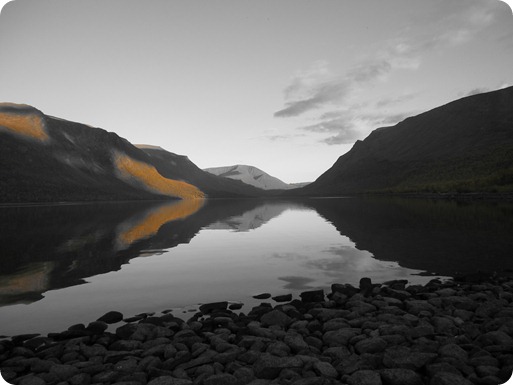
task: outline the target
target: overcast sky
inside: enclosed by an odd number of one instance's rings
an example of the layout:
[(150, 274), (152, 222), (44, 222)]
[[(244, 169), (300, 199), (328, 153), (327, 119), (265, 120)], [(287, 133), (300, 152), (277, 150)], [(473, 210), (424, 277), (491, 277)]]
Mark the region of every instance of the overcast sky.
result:
[(201, 168), (239, 164), (253, 165), (287, 182), (313, 181), (325, 171), (359, 139), (363, 139), (375, 128), (396, 124), (401, 120), (470, 94), (513, 86), (513, 18), (510, 7), (498, 0), (218, 0), (212, 1), (134, 0), (16, 0), (5, 5), (0, 16), (0, 102), (29, 103), (47, 114), (100, 127), (116, 133), (132, 142), (157, 145), (176, 153), (186, 155)]

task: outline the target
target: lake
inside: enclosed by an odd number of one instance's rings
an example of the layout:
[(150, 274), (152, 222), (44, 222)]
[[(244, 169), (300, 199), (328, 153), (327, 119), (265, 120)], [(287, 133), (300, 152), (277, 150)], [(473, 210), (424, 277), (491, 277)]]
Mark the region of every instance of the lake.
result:
[(0, 336), (34, 332), (46, 333), (61, 331), (73, 324), (93, 321), (111, 309), (121, 311), (126, 317), (141, 313), (172, 309), (174, 314), (189, 318), (201, 303), (226, 300), (245, 303), (244, 312), (259, 302), (251, 297), (264, 291), (276, 295), (292, 293), (296, 299), (301, 291), (330, 287), (335, 282), (357, 285), (361, 277), (369, 277), (376, 283), (394, 279), (406, 279), (411, 283), (425, 283), (434, 278), (478, 271), (491, 272), (513, 269), (513, 204), (494, 202), (462, 202), (416, 199), (327, 198), (286, 201), (249, 199), (166, 202), (97, 203), (15, 207), (9, 205), (0, 208)]

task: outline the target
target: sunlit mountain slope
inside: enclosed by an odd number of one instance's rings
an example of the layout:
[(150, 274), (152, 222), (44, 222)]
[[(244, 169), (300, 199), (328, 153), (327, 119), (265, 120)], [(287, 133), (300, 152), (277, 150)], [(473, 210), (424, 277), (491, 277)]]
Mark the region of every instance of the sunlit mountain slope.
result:
[(101, 129), (45, 115), (40, 111), (30, 106), (7, 103), (0, 105), (0, 188), (0, 203), (71, 201), (153, 199), (177, 198), (186, 199), (201, 198), (205, 195), (196, 187), (181, 181), (172, 180), (161, 175), (152, 164), (148, 155), (117, 135)]
[(220, 197), (224, 198), (231, 197), (254, 197), (267, 195), (266, 191), (246, 184), (240, 181), (230, 179), (217, 176), (200, 169), (186, 156), (175, 154), (165, 150), (157, 146), (145, 145), (135, 145), (146, 153), (160, 174), (167, 178), (185, 181), (199, 188), (210, 197)]
[(17, 135), (27, 138), (33, 139), (44, 142), (49, 139), (48, 134), (46, 130), (44, 118), (43, 114), (39, 111), (27, 105), (20, 105), (8, 103), (0, 104), (0, 131), (8, 132)]

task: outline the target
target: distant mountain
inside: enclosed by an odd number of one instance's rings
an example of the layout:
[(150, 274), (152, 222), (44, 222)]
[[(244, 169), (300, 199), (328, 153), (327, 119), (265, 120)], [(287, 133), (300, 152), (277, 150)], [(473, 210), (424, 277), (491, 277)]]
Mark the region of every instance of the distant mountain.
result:
[(187, 156), (176, 154), (165, 150), (157, 146), (143, 145), (136, 145), (148, 155), (152, 163), (162, 175), (168, 178), (185, 181), (196, 186), (204, 192), (210, 197), (254, 197), (266, 195), (262, 189), (242, 183), (241, 181), (223, 178), (202, 170), (189, 160)]
[(151, 162), (151, 158), (144, 152), (117, 135), (101, 129), (45, 115), (40, 111), (30, 106), (2, 103), (0, 109), (0, 203), (65, 201), (125, 200), (176, 198), (186, 199), (203, 197), (204, 193), (191, 184), (162, 176)]
[(207, 172), (222, 177), (241, 181), (246, 184), (266, 190), (279, 190), (292, 189), (294, 187), (274, 177), (255, 167), (246, 165), (236, 165), (232, 166), (216, 167), (203, 169)]
[(357, 141), (351, 150), (339, 158), (334, 165), (311, 184), (295, 192), (304, 195), (318, 195), (323, 196), (375, 192), (496, 192), (513, 191), (513, 87), (500, 90), (466, 97), (413, 117), (408, 118), (394, 126), (375, 129), (364, 141)]
[(299, 182), (297, 183), (291, 183), (289, 184), (290, 188), (294, 188), (293, 189), (297, 188), (301, 188), (306, 186), (310, 184), (312, 182)]

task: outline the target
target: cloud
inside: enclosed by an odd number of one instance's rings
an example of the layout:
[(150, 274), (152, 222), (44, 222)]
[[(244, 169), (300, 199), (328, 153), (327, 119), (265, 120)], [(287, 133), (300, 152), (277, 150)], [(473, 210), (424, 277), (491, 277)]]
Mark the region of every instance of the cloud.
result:
[(412, 99), (418, 95), (418, 93), (407, 93), (402, 95), (391, 97), (384, 98), (376, 102), (375, 106), (377, 107), (375, 108), (381, 108), (399, 104)]
[(321, 140), (321, 143), (334, 144), (346, 144), (354, 142), (354, 141), (362, 136), (361, 132), (356, 129), (354, 124), (353, 117), (349, 116), (345, 116), (329, 120), (325, 120), (313, 125), (300, 127), (303, 130), (320, 133), (337, 133), (337, 135)]
[(432, 19), (439, 21), (431, 27), (441, 32), (431, 38), (430, 48), (438, 48), (444, 46), (456, 46), (464, 44), (473, 40), (476, 35), (494, 22), (497, 14), (503, 11), (499, 1), (495, 0), (467, 0), (465, 5), (455, 2), (455, 8), (451, 9), (443, 6), (438, 6), (438, 12), (445, 12), (438, 18)]
[[(334, 77), (330, 75), (325, 63), (320, 70), (318, 64), (315, 65), (316, 70), (307, 71), (296, 76), (292, 81), (290, 85), (285, 88), (284, 95), (287, 101), (284, 108), (274, 113), (274, 117), (294, 117), (319, 108), (343, 102), (347, 97), (357, 86), (361, 86), (386, 77), (391, 71), (393, 67), (388, 61), (380, 59), (361, 63), (347, 72), (344, 76)], [(296, 99), (299, 94), (302, 98)]]
[[(448, 49), (452, 50), (471, 41), (482, 31), (493, 23), (502, 8), (495, 0), (468, 0), (464, 6), (458, 1), (439, 0), (425, 13), (419, 16), (401, 30), (399, 34), (385, 41), (381, 48), (365, 58), (345, 72), (335, 73), (330, 70), (328, 61), (317, 61), (307, 70), (296, 73), (287, 87), (283, 90), (284, 100), (283, 107), (274, 113), (274, 117), (283, 118), (299, 118), (317, 119), (314, 124), (302, 125), (298, 124), (297, 129), (314, 133), (327, 133), (329, 136), (321, 141), (329, 145), (350, 143), (377, 127), (396, 124), (412, 114), (401, 112), (401, 105), (416, 97), (419, 93), (410, 93), (399, 95), (392, 95), (372, 102), (372, 94), (364, 99), (367, 90), (381, 82), (388, 82), (397, 71), (415, 71), (422, 67), (423, 60), (427, 54)], [(360, 110), (356, 111), (357, 104)]]
[(360, 115), (360, 119), (375, 128), (381, 126), (395, 125), (403, 120), (408, 117), (416, 114), (413, 112), (388, 113), (385, 112), (377, 113), (372, 112), (370, 113)]
[(356, 139), (361, 139), (368, 134), (369, 130), (375, 129), (379, 127), (390, 126), (394, 125), (415, 114), (414, 112), (364, 112), (358, 112), (346, 113), (346, 116), (331, 120), (321, 122), (315, 125), (304, 127), (302, 129), (309, 129), (312, 131), (337, 133), (320, 141), (328, 145), (347, 144), (353, 143)]
[(465, 96), (470, 96), (486, 92), (490, 91), (489, 90), (489, 89), (485, 87), (481, 87), (483, 88), (475, 88), (466, 93)]
[(349, 138), (343, 133), (341, 134), (340, 134), (323, 139), (319, 142), (324, 143), (329, 145), (333, 145), (348, 144), (352, 143), (356, 140), (347, 139)]
[[(314, 95), (313, 96), (300, 100), (290, 101), (285, 104), (286, 107), (274, 113), (274, 117), (288, 117), (297, 116), (316, 108), (339, 101), (340, 101), (348, 94), (350, 85), (346, 80), (338, 80), (331, 82), (326, 82), (310, 86), (310, 90), (301, 90), (297, 89), (296, 92), (308, 92)], [(298, 87), (299, 82), (295, 81), (294, 89)]]
[(349, 144), (354, 142), (358, 139), (362, 139), (365, 134), (358, 126), (370, 127), (375, 128), (385, 126), (395, 125), (413, 114), (407, 113), (398, 113), (392, 114), (380, 113), (371, 113), (367, 114), (361, 114), (350, 117), (348, 116), (321, 122), (313, 125), (300, 128), (314, 132), (319, 132), (336, 133), (336, 134), (323, 139), (319, 142), (330, 145)]
[(306, 135), (304, 134), (278, 134), (276, 135), (270, 135), (264, 136), (264, 138), (269, 140), (274, 141), (289, 140), (294, 138), (303, 137)]
[(366, 83), (377, 79), (382, 77), (387, 74), (392, 70), (392, 65), (388, 61), (384, 60), (380, 60), (378, 61), (373, 61), (361, 64), (355, 68), (349, 71), (347, 75), (350, 80), (354, 82), (362, 83)]

